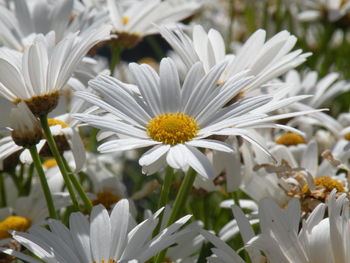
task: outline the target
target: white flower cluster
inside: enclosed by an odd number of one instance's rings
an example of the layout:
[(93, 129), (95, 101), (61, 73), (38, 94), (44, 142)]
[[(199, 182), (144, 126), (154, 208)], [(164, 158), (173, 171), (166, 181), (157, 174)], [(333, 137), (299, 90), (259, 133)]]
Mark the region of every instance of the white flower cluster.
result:
[(348, 263), (350, 256), (349, 232), (350, 120), (349, 109), (350, 47), (349, 42), (350, 2), (345, 0), (272, 1), (128, 0), (0, 0), (0, 262), (60, 263), (189, 262)]

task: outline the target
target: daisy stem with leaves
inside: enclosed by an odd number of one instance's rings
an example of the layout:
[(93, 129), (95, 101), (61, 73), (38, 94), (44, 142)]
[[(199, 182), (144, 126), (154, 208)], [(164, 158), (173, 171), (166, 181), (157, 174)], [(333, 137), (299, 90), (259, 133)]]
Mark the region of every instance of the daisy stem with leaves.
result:
[(62, 175), (69, 193), (73, 204), (76, 210), (79, 210), (79, 204), (73, 188), (68, 174), (61, 156), (58, 149), (51, 132), (46, 115), (41, 115), (40, 118), (41, 125), (45, 134), (47, 141), (48, 144), (53, 156), (55, 159)]
[(43, 190), (47, 205), (49, 213), (50, 218), (57, 219), (59, 219), (58, 218), (55, 207), (54, 206), (52, 195), (46, 179), (45, 173), (43, 169), (41, 161), (37, 150), (35, 145), (29, 148), (30, 153), (33, 160), (34, 165), (38, 173), (41, 184)]
[[(167, 223), (167, 226), (169, 226), (175, 222), (178, 219), (181, 209), (183, 209), (187, 198), (192, 187), (196, 176), (196, 173), (194, 169), (190, 168), (189, 169), (187, 173), (184, 177), (183, 181), (177, 194)], [(162, 250), (156, 257), (155, 263), (159, 263), (163, 262), (165, 257), (166, 253), (167, 250)]]

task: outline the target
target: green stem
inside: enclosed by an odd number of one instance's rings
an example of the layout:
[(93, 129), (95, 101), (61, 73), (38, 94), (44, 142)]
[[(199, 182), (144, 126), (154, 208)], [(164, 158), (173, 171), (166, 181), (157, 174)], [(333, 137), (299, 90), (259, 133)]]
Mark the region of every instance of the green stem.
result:
[(95, 150), (96, 146), (96, 141), (97, 143), (96, 137), (98, 133), (99, 129), (92, 127), (94, 128), (91, 128), (89, 136), (89, 139), (87, 147), (87, 151), (89, 152), (93, 152)]
[(154, 37), (155, 36), (148, 36), (146, 39), (148, 43), (154, 52), (157, 59), (160, 60), (164, 57), (165, 57), (165, 55), (163, 51)]
[(191, 167), (188, 172), (184, 177), (183, 181), (181, 185), (178, 193), (175, 200), (167, 225), (168, 226), (174, 223), (178, 218), (178, 216), (181, 210), (184, 206), (186, 200), (189, 193), (192, 188), (196, 175), (196, 173)]
[(256, 18), (254, 5), (254, 1), (250, 0), (249, 1), (245, 1), (247, 2), (244, 12), (245, 17), (248, 31), (249, 34), (252, 34), (255, 30), (255, 18)]
[(335, 29), (333, 25), (329, 24), (328, 24), (324, 26), (324, 31), (322, 36), (320, 40), (320, 44), (318, 52), (324, 56), (319, 56), (319, 60), (317, 60), (317, 63), (320, 63), (320, 58), (323, 58), (323, 60), (321, 64), (320, 64), (319, 75), (321, 77), (325, 76), (328, 72), (330, 65), (333, 64), (334, 58), (332, 55), (331, 49), (330, 49), (329, 45), (333, 36)]
[(229, 14), (230, 22), (229, 27), (227, 28), (226, 45), (225, 43), (226, 49), (226, 51), (229, 52), (231, 51), (230, 46), (230, 45), (232, 41), (233, 31), (234, 13), (234, 0), (230, 0), (229, 10)]
[(5, 186), (4, 176), (5, 176), (3, 172), (0, 172), (0, 208), (2, 207), (6, 207), (7, 203), (6, 197)]
[(19, 194), (19, 196), (27, 196), (30, 192), (32, 182), (32, 178), (34, 173), (34, 166), (32, 163), (29, 168), (28, 175), (28, 177), (26, 181), (23, 185)]
[(282, 27), (282, 23), (284, 18), (282, 14), (282, 1), (280, 0), (278, 0), (276, 6), (276, 19), (275, 23), (276, 27), (276, 33), (280, 31)]
[(72, 182), (80, 197), (84, 203), (85, 207), (89, 213), (90, 213), (93, 207), (91, 201), (86, 194), (82, 186), (77, 177), (72, 171), (69, 165), (64, 157), (62, 157), (62, 159), (64, 163), (66, 169), (70, 175), (70, 178)]
[[(190, 191), (192, 187), (196, 176), (196, 172), (191, 168), (189, 168), (189, 172), (185, 175), (182, 183), (173, 205), (167, 224), (167, 226), (169, 226), (175, 222), (178, 218), (180, 211), (184, 208), (186, 200)], [(165, 256), (167, 250), (165, 249), (158, 254), (156, 258), (156, 263), (160, 263), (164, 261)]]
[(120, 47), (114, 46), (116, 45), (111, 45), (110, 47), (112, 52), (110, 64), (110, 75), (113, 76), (116, 66), (118, 65), (120, 61), (120, 57), (122, 50), (122, 48)]
[(40, 121), (46, 137), (46, 139), (52, 154), (56, 161), (60, 171), (62, 175), (69, 193), (72, 201), (73, 205), (78, 212), (79, 208), (79, 204), (70, 180), (61, 156), (58, 149), (55, 141), (52, 135), (50, 128), (48, 124), (47, 116), (46, 115), (42, 115), (41, 117), (40, 115)]
[[(171, 187), (171, 184), (174, 178), (174, 173), (173, 169), (169, 166), (168, 165), (166, 172), (165, 178), (162, 186), (161, 193), (159, 201), (158, 208), (159, 209), (163, 207), (168, 203), (169, 195)], [(159, 233), (163, 217), (164, 213), (161, 213), (160, 217), (159, 215), (159, 222), (156, 228), (153, 233), (153, 236), (155, 236)]]
[(233, 192), (232, 193), (232, 198), (234, 202), (234, 204), (238, 206), (240, 208), (241, 208), (239, 200), (239, 197), (237, 191)]
[(264, 29), (267, 31), (268, 27), (269, 14), (268, 10), (269, 6), (267, 2), (265, 2), (264, 5), (263, 12), (262, 27)]
[(19, 175), (18, 176), (19, 181), (20, 185), (19, 183), (20, 191), (21, 191), (22, 186), (23, 188), (23, 180), (24, 176), (25, 168), (24, 164), (21, 164), (20, 167)]
[(29, 148), (30, 153), (32, 157), (34, 165), (38, 173), (41, 184), (45, 197), (49, 213), (49, 217), (51, 218), (58, 219), (54, 205), (52, 197), (46, 178), (41, 162), (36, 146), (33, 146)]

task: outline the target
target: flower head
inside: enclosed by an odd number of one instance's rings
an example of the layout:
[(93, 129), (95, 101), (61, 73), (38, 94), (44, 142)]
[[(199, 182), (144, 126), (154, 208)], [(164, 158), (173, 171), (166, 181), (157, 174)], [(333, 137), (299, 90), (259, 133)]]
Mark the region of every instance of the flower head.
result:
[(25, 49), (23, 54), (15, 52), (10, 52), (5, 56), (1, 56), (0, 61), (0, 68), (2, 72), (0, 79), (0, 95), (16, 104), (24, 100), (28, 106), (35, 115), (44, 115), (51, 111), (56, 107), (58, 102), (59, 92), (67, 82), (72, 75), (77, 66), (92, 46), (103, 40), (109, 38), (110, 26), (103, 26), (103, 28), (90, 30), (83, 35), (71, 34), (56, 44), (55, 43), (55, 33), (52, 32), (45, 36), (41, 35), (36, 36), (32, 44)]
[(200, 6), (196, 1), (190, 1), (183, 3), (178, 3), (178, 1), (173, 1), (169, 0), (163, 1), (157, 0), (135, 1), (131, 1), (124, 3), (122, 1), (112, 0), (108, 0), (107, 4), (110, 20), (113, 26), (112, 32), (117, 34), (118, 38), (111, 40), (117, 45), (121, 47), (131, 48), (137, 44), (144, 36), (157, 33), (158, 31), (154, 24), (162, 25), (176, 22), (186, 18), (194, 13)]
[[(182, 88), (181, 88), (177, 71), (175, 65), (171, 59), (167, 58), (161, 61), (159, 75), (148, 65), (130, 64), (130, 68), (137, 82), (141, 97), (129, 90), (127, 85), (111, 77), (101, 75), (90, 82), (90, 86), (102, 95), (103, 99), (88, 92), (76, 92), (77, 96), (98, 106), (109, 114), (104, 115), (76, 114), (75, 117), (104, 131), (112, 131), (123, 136), (123, 139), (110, 140), (102, 144), (97, 150), (104, 152), (112, 152), (154, 146), (140, 158), (139, 162), (146, 173), (153, 173), (168, 164), (174, 168), (186, 170), (190, 166), (207, 179), (214, 176), (213, 168), (209, 161), (197, 147), (227, 152), (232, 152), (232, 148), (220, 141), (207, 138), (228, 128), (244, 123), (248, 126), (250, 121), (262, 118), (260, 114), (250, 113), (271, 100), (268, 96), (257, 96), (248, 100), (241, 100), (229, 107), (222, 108), (230, 98), (227, 94), (235, 95), (251, 81), (253, 77), (246, 77), (242, 74), (238, 74), (223, 85), (217, 86), (216, 84), (226, 64), (222, 63), (213, 68), (208, 74), (204, 73), (203, 68), (200, 62), (193, 66), (187, 76)], [(233, 129), (235, 135), (241, 135), (241, 129)], [(225, 135), (232, 135), (227, 129)]]

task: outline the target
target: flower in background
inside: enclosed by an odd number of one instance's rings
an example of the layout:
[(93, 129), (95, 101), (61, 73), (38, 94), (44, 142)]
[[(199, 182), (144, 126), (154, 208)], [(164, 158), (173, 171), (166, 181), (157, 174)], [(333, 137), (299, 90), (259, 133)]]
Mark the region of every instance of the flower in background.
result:
[[(127, 200), (123, 199), (117, 203), (110, 215), (102, 205), (95, 206), (90, 214), (90, 223), (81, 212), (73, 213), (70, 217), (70, 230), (59, 221), (51, 219), (48, 223), (51, 231), (44, 228), (33, 226), (28, 233), (12, 232), (12, 237), (45, 262), (52, 262), (52, 260), (57, 260), (61, 262), (127, 262), (134, 259), (140, 262), (145, 262), (164, 249), (174, 244), (183, 237), (191, 233), (197, 229), (191, 228), (180, 229), (190, 218), (190, 216), (185, 216), (163, 230), (156, 236), (152, 238), (152, 234), (158, 223), (158, 217), (163, 209), (159, 210), (149, 218), (137, 225), (135, 223), (129, 212), (129, 204)], [(37, 263), (37, 260), (23, 253), (19, 253), (10, 249), (0, 248), (0, 251), (17, 257), (31, 263)]]
[(240, 72), (246, 71), (251, 75), (257, 76), (244, 90), (244, 92), (258, 88), (263, 84), (281, 75), (291, 69), (296, 67), (304, 62), (311, 53), (304, 53), (300, 50), (291, 51), (297, 41), (296, 37), (292, 35), (287, 31), (280, 32), (265, 42), (266, 38), (266, 30), (260, 29), (252, 34), (239, 50), (236, 54), (226, 54), (225, 44), (223, 38), (219, 32), (211, 28), (207, 34), (199, 24), (193, 27), (192, 39), (179, 28), (159, 27), (160, 32), (181, 59), (188, 71), (193, 64), (200, 60), (203, 64), (206, 72), (219, 63), (230, 58), (233, 58), (227, 65), (220, 79), (221, 83)]
[(350, 84), (348, 81), (340, 79), (340, 74), (335, 72), (330, 73), (323, 77), (319, 79), (317, 71), (309, 71), (301, 73), (295, 70), (291, 70), (285, 75), (284, 80), (287, 84), (293, 85), (293, 89), (290, 90), (289, 96), (302, 95), (314, 95), (306, 99), (302, 102), (314, 108), (319, 108), (326, 105), (326, 103), (332, 100), (337, 96), (346, 92), (350, 90)]
[[(40, 186), (35, 185), (39, 187), (33, 187), (32, 193), (28, 196), (23, 196), (17, 197), (12, 200), (8, 200), (8, 206), (0, 209), (0, 240), (10, 238), (11, 236), (8, 231), (12, 230), (25, 232), (32, 226), (42, 226), (46, 224), (46, 220), (49, 216), (48, 211), (46, 204), (45, 199), (41, 190)], [(71, 204), (68, 194), (64, 193), (55, 193), (53, 196), (56, 209), (60, 209), (66, 207)]]
[(51, 31), (55, 31), (56, 41), (57, 43), (70, 33), (80, 31), (82, 35), (91, 28), (101, 26), (101, 22), (98, 21), (99, 12), (86, 8), (80, 9), (79, 12), (74, 13), (73, 6), (79, 1), (71, 0), (63, 0), (51, 1), (53, 0), (31, 1), (19, 0), (6, 7), (0, 7), (0, 43), (6, 47), (20, 51), (24, 51), (25, 47), (31, 44), (37, 34), (47, 34)]
[(107, 5), (106, 7), (109, 13), (110, 21), (113, 26), (112, 33), (117, 34), (117, 38), (112, 40), (116, 45), (122, 47), (130, 48), (134, 46), (145, 36), (158, 33), (158, 29), (153, 24), (163, 25), (177, 22), (190, 16), (201, 6), (195, 1), (189, 1), (183, 2), (167, 0), (163, 1), (159, 0), (131, 1), (107, 0)]
[[(284, 211), (281, 211), (279, 207), (272, 201), (267, 199), (262, 200), (259, 205), (259, 214), (261, 230), (262, 233), (249, 241), (248, 245), (259, 249), (265, 254), (269, 262), (299, 262), (303, 263), (312, 262), (347, 262), (349, 239), (349, 201), (344, 194), (337, 198), (334, 190), (329, 197), (327, 205), (323, 204), (319, 204), (306, 220), (304, 220), (300, 229), (301, 212), (298, 200), (293, 199)], [(328, 205), (328, 217), (325, 217), (325, 210)]]
[(276, 145), (269, 149), (272, 155), (277, 159), (278, 163), (274, 164), (269, 163), (261, 158), (254, 158), (252, 153), (244, 152), (245, 170), (245, 175), (243, 184), (240, 188), (256, 201), (260, 200), (267, 197), (278, 203), (281, 207), (285, 207), (289, 200), (293, 197), (298, 198), (300, 202), (302, 210), (306, 214), (312, 212), (317, 205), (321, 203), (325, 203), (332, 191), (336, 188), (338, 195), (348, 192), (348, 183), (346, 177), (349, 170), (340, 160), (348, 159), (349, 153), (343, 151), (341, 145), (333, 149), (331, 153), (329, 150), (320, 155), (322, 160), (319, 164), (320, 157), (317, 144), (315, 140), (311, 140), (305, 147), (305, 148), (297, 153), (292, 151), (290, 148), (283, 145)]
[[(207, 258), (208, 262), (212, 262), (229, 263), (233, 262), (238, 263), (243, 263), (247, 262), (245, 257), (245, 260), (233, 249), (220, 238), (216, 236), (212, 233), (203, 229), (199, 229), (202, 236), (215, 246), (212, 250), (213, 255)], [(256, 223), (256, 220), (248, 220), (245, 215), (239, 207), (233, 205), (232, 210), (235, 219), (229, 226), (236, 229), (228, 229), (228, 225), (224, 227), (227, 233), (229, 231), (228, 236), (232, 237), (232, 232), (235, 234), (240, 233), (243, 240), (244, 244), (248, 244), (251, 239), (255, 237), (255, 233), (251, 224)], [(265, 262), (265, 258), (256, 248), (252, 247), (244, 247), (252, 263), (256, 263)], [(222, 233), (222, 236), (225, 236), (225, 233)]]
[(309, 21), (307, 22), (325, 20), (329, 22), (337, 22), (341, 24), (349, 21), (347, 16), (350, 12), (350, 1), (346, 0), (330, 0), (332, 1), (325, 0), (310, 0), (308, 1), (300, 1), (299, 6), (303, 9), (298, 15), (299, 20), (304, 21)]

